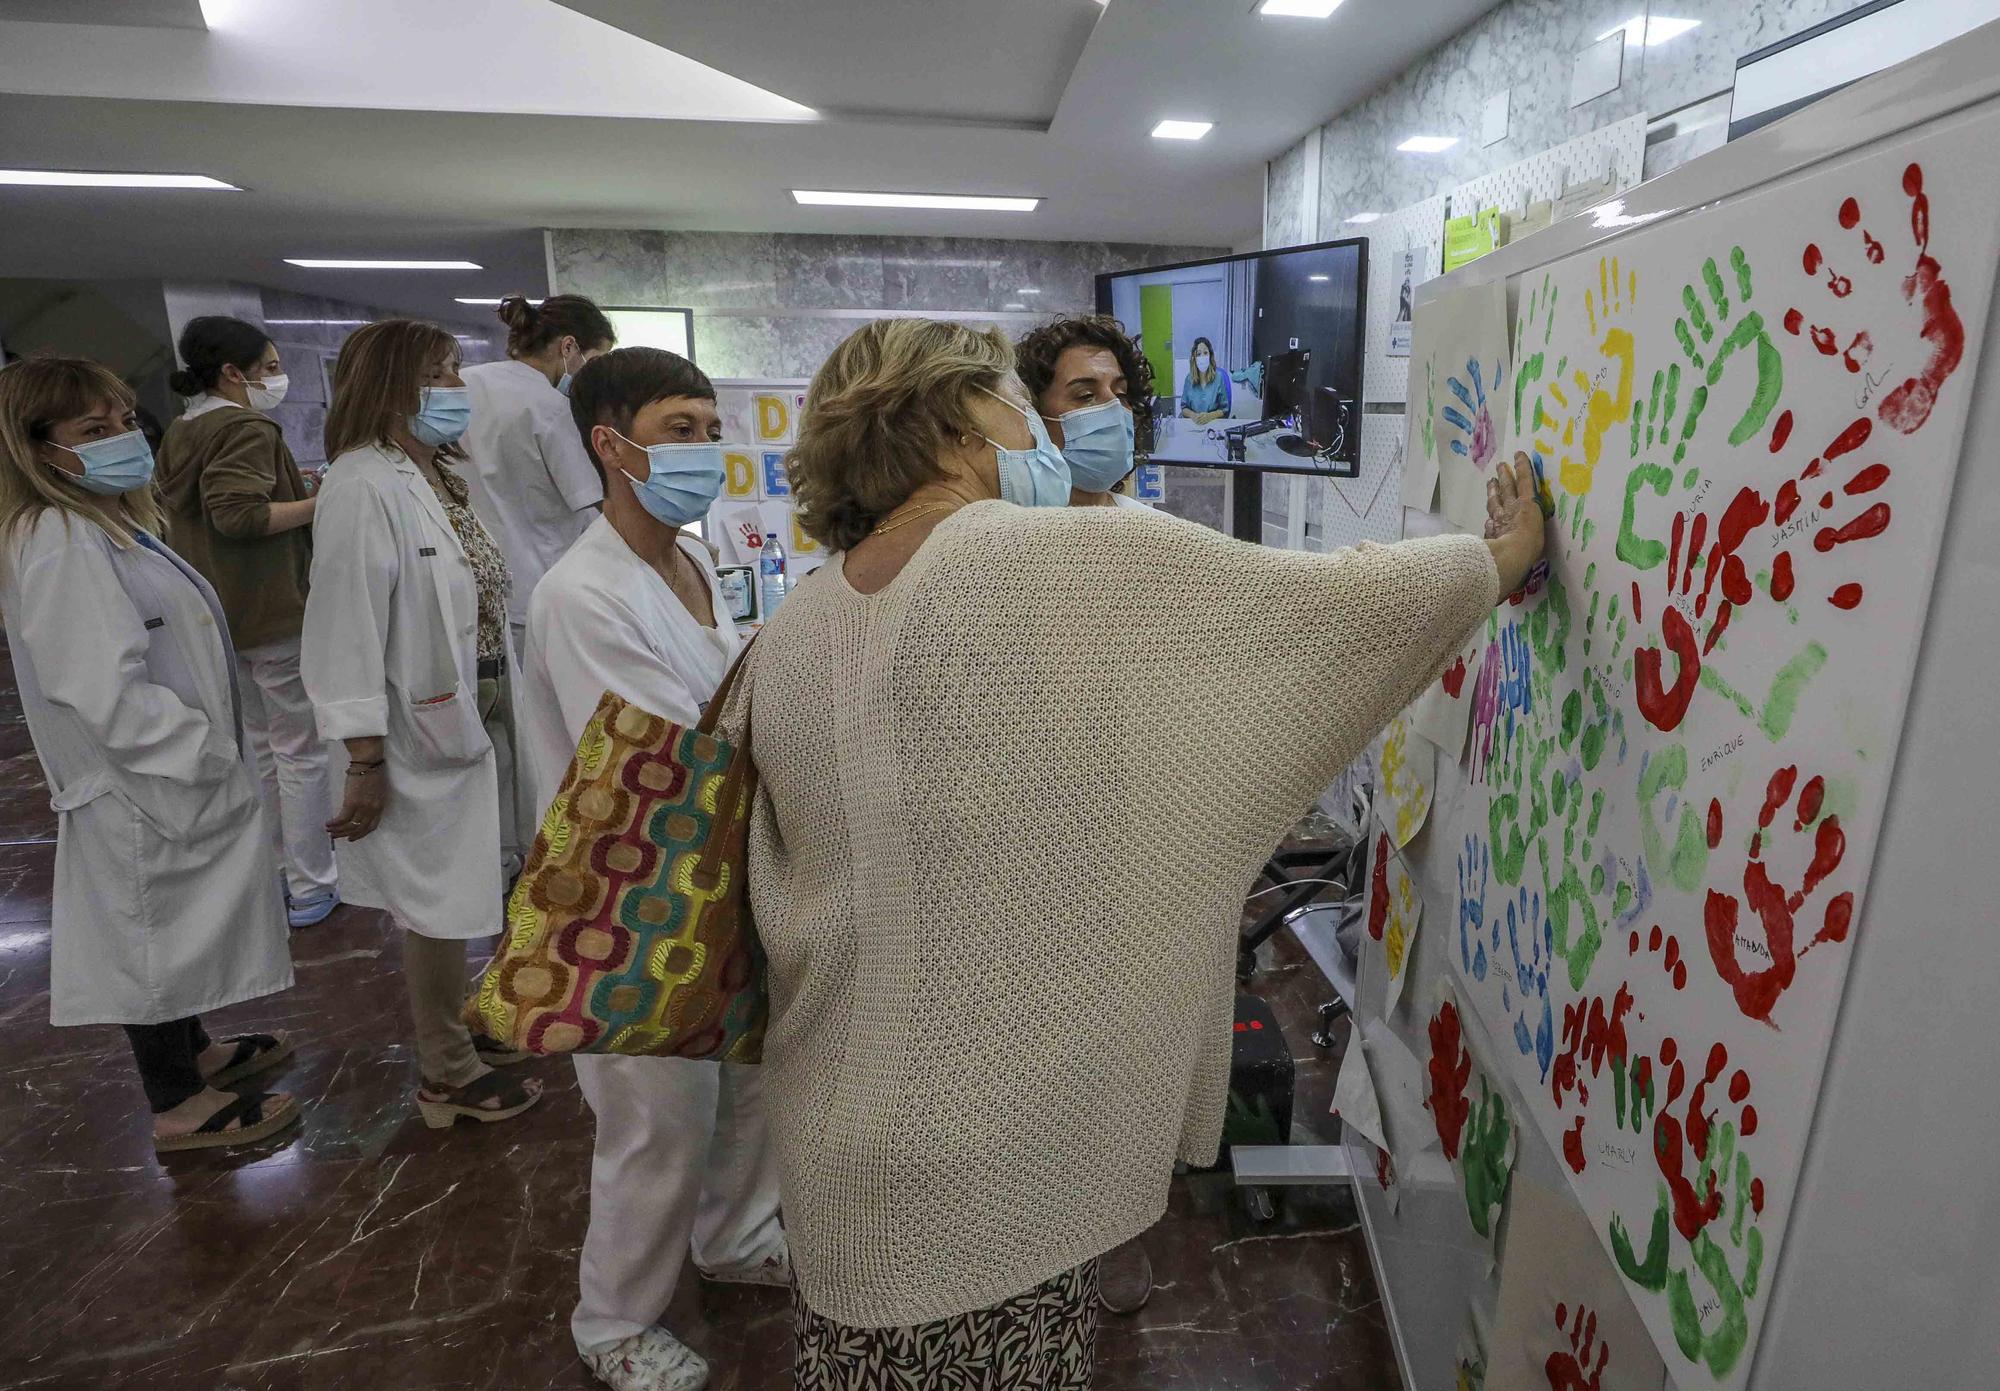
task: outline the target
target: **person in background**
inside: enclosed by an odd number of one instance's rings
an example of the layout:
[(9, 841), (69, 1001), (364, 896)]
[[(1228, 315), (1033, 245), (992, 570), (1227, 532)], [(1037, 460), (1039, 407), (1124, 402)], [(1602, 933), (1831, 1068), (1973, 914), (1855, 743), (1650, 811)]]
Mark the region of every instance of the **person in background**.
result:
[[(1106, 315), (1062, 318), (1028, 332), (1015, 346), (1015, 369), (1070, 469), (1072, 479), (1071, 506), (1146, 506), (1118, 489), (1135, 466), (1136, 424), (1143, 423), (1150, 446), (1153, 369), (1118, 321)], [(1105, 1254), (1098, 1263), (1099, 1299), (1105, 1309), (1115, 1313), (1134, 1313), (1147, 1303), (1153, 1288), (1153, 1266), (1143, 1245), (1137, 1237)]]
[(0, 370), (0, 606), (26, 718), (58, 818), (51, 938), (50, 1015), (55, 1026), (122, 1023), (133, 1048), (160, 1152), (250, 1144), (298, 1122), (301, 1110), (289, 1095), (223, 1091), (283, 1061), (293, 1044), (281, 1033), (210, 1040), (199, 1014), (288, 989), (293, 979), (275, 859), (232, 696), (233, 657), (221, 607), (202, 577), (157, 539), (163, 521), (151, 483), (155, 461), (140, 432), (131, 392), (105, 367), (83, 359), (48, 357), (19, 360)]
[[(579, 295), (552, 295), (535, 305), (519, 295), (504, 299), (496, 312), (508, 328), (507, 359), (467, 367), (462, 375), (470, 394), (473, 418), (462, 443), (472, 509), (504, 554), (514, 583), (506, 610), (510, 651), (517, 663), (521, 659), (530, 597), (540, 578), (594, 519), (603, 496), (600, 478), (579, 443), (566, 398), (574, 372), (616, 343), (611, 322), (592, 301)], [(501, 807), (501, 852), (506, 875), (511, 881), (535, 836), (543, 806), (533, 801), (519, 763), (510, 670), (503, 667), (492, 709), (498, 717), (487, 731), (494, 742)]]
[[(574, 379), (569, 402), (582, 442), (607, 478), (604, 512), (541, 580), (530, 604), (521, 719), (525, 760), (539, 806), (554, 802), (583, 733), (606, 690), (683, 726), (693, 726), (741, 648), (709, 551), (692, 529), (721, 491), (723, 474), (714, 388), (692, 362), (657, 348), (626, 348), (591, 361)], [(779, 1218), (776, 1161), (767, 1143), (760, 1066), (588, 1053), (574, 1057), (581, 1090), (596, 1117), (589, 1224), (580, 1259), (581, 1296), (570, 1324), (581, 1357), (615, 1391), (695, 1391), (707, 1382), (708, 1366), (657, 1321), (674, 1296), (686, 1251), (711, 1281), (789, 1285), (789, 1259)]]
[(521, 1113), (540, 1097), (540, 1086), (492, 1069), (524, 1057), (471, 1034), (459, 1016), (467, 990), (465, 941), (495, 934), (502, 924), (499, 805), (492, 744), (475, 696), (506, 657), (506, 563), (467, 503), (467, 488), (452, 465), (470, 412), (454, 337), (432, 324), (388, 319), (357, 330), (341, 349), (326, 427), (327, 471), (314, 523), (314, 557), (305, 613), (303, 676), (322, 736), (343, 744), (342, 801), (328, 829), (338, 842), (347, 901), (385, 910), (400, 928), (420, 1073), (419, 1110), (434, 1129), (461, 1118), (495, 1122)]
[(262, 329), (236, 318), (206, 315), (187, 322), (178, 345), (183, 366), (170, 380), (176, 392), (190, 398), (187, 411), (167, 428), (159, 456), (160, 482), (173, 547), (208, 580), (221, 601), (236, 648), (237, 677), (245, 724), (273, 824), (280, 829), (289, 919), (295, 929), (319, 924), (338, 906), (336, 862), (326, 824), (333, 810), (326, 753), (300, 673), (301, 633), (312, 558), (311, 526), (316, 503), (271, 411), (284, 401), (288, 383), (277, 349)]
[(1190, 354), (1189, 370), (1181, 392), (1181, 417), (1203, 425), (1230, 414), (1232, 393), (1229, 375), (1215, 360), (1213, 345), (1207, 337), (1196, 337)]
[(1070, 466), (1073, 485), (1071, 505), (1145, 506), (1118, 489), (1152, 444), (1150, 405), (1153, 399), (1153, 367), (1116, 319), (1102, 314), (1058, 319), (1028, 332), (1015, 347), (1015, 367), (1056, 445)]
[[(1542, 525), (1524, 460), (1498, 468), (1489, 489), (1490, 540), (1458, 535), (1320, 555), (1254, 546), (1153, 510), (1069, 506), (1072, 480), (1017, 375), (1006, 338), (961, 324), (904, 318), (867, 325), (837, 348), (815, 378), (789, 468), (804, 528), (836, 554), (764, 627), (748, 662), (755, 719), (733, 710), (722, 733), (749, 741), (759, 774), (746, 879), (768, 963), (772, 1008), (763, 1065), (796, 1278), (797, 1385), (802, 1391), (965, 1381), (1078, 1391), (1091, 1383), (1098, 1257), (1150, 1227), (1163, 1212), (1176, 1160), (1214, 1162), (1226, 1105), (1237, 936), (1245, 891), (1272, 846), (1387, 720), (1423, 689), (1541, 554)], [(1144, 723), (1146, 740), (1103, 737)]]

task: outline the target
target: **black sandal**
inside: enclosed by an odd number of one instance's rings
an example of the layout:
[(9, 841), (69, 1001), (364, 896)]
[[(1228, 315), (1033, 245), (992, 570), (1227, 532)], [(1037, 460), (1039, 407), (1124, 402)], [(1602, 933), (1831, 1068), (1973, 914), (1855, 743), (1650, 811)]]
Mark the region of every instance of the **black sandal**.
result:
[(480, 1060), (490, 1066), (497, 1067), (514, 1065), (527, 1060), (532, 1055), (524, 1050), (517, 1049), (484, 1033), (473, 1033), (471, 1037), (474, 1049)]
[(209, 1087), (222, 1088), (268, 1070), (291, 1056), (295, 1048), (287, 1035), (259, 1034), (247, 1034), (224, 1038), (221, 1042), (234, 1045), (234, 1053), (227, 1063), (213, 1072), (204, 1075), (204, 1081)]
[(294, 1098), (285, 1098), (281, 1103), (271, 1094), (240, 1095), (219, 1109), (196, 1130), (186, 1135), (155, 1138), (155, 1151), (161, 1154), (191, 1150), (240, 1146), (260, 1141), (299, 1121), (303, 1113)]
[[(496, 1122), (518, 1115), (538, 1102), (542, 1093), (538, 1083), (518, 1079), (496, 1071), (489, 1072), (463, 1087), (451, 1088), (422, 1083), (418, 1096), (418, 1106), (425, 1124), (432, 1129), (448, 1129), (462, 1116), (481, 1122)], [(490, 1100), (499, 1101), (496, 1107), (485, 1107), (481, 1103)]]

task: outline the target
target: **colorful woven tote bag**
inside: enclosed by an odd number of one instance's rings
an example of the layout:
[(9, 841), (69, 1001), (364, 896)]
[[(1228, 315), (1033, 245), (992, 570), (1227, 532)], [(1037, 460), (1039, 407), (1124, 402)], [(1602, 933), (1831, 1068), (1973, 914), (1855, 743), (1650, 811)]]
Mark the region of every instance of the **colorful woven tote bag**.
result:
[(768, 1012), (764, 955), (754, 931), (745, 883), (747, 833), (756, 774), (748, 752), (713, 733), (743, 664), (739, 657), (694, 729), (678, 725), (607, 692), (589, 723), (559, 793), (548, 811), (508, 908), (506, 938), (464, 1010), (469, 1027), (530, 1053), (594, 1052), (760, 1062)]

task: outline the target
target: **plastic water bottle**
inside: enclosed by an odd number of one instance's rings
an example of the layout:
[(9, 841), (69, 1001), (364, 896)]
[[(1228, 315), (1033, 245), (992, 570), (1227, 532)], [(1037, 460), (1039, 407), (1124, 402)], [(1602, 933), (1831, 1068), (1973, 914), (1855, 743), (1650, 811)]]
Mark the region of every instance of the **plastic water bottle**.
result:
[(761, 618), (767, 622), (775, 614), (786, 596), (786, 557), (776, 533), (767, 533), (759, 553), (759, 589)]

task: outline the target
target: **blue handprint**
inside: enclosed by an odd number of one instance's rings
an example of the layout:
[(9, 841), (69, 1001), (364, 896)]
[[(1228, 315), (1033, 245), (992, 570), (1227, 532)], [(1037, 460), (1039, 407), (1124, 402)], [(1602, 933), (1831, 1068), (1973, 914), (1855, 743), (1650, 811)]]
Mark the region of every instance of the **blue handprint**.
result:
[[(1520, 1054), (1535, 1056), (1542, 1080), (1546, 1080), (1552, 1060), (1555, 1042), (1552, 1011), (1548, 991), (1549, 965), (1554, 956), (1551, 924), (1543, 915), (1539, 892), (1532, 895), (1524, 888), (1518, 892), (1518, 900), (1507, 903), (1506, 916), (1508, 942), (1514, 965), (1513, 974), (1521, 994), (1521, 1010), (1514, 1023), (1515, 1040)], [(1525, 961), (1518, 945), (1524, 933), (1530, 941), (1530, 951)], [(1529, 1021), (1534, 1015), (1539, 1001), (1539, 1022), (1531, 1029)]]
[(1458, 858), (1461, 962), (1466, 972), (1474, 981), (1484, 981), (1489, 965), (1485, 942), (1484, 901), (1488, 880), (1490, 860), (1487, 846), (1474, 836), (1466, 836), (1463, 850)]
[[(1466, 362), (1466, 373), (1470, 380), (1470, 388), (1457, 376), (1447, 378), (1447, 387), (1465, 408), (1463, 412), (1447, 404), (1442, 413), (1444, 420), (1456, 428), (1465, 438), (1450, 438), (1449, 447), (1454, 453), (1469, 458), (1476, 469), (1483, 471), (1494, 457), (1498, 446), (1498, 432), (1490, 409), (1485, 386), (1486, 377), (1478, 360), (1474, 357)], [(1497, 360), (1492, 375), (1493, 385), (1498, 389), (1500, 370)]]
[(1501, 671), (1496, 690), (1496, 707), (1510, 715), (1526, 713), (1530, 709), (1533, 663), (1528, 639), (1522, 624), (1515, 622), (1504, 625), (1499, 636)]

